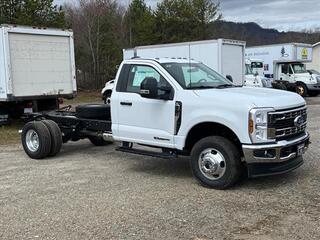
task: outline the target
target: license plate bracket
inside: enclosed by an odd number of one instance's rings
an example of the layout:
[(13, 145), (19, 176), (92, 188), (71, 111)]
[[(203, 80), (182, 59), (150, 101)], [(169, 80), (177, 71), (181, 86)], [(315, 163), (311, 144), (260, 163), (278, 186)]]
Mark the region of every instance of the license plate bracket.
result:
[(304, 152), (305, 144), (304, 143), (297, 146), (297, 156), (301, 156)]

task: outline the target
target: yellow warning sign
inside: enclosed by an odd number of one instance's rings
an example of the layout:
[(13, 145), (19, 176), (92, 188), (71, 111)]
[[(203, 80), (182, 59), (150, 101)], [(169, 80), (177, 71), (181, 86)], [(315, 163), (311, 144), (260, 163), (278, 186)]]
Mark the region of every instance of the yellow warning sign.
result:
[(303, 48), (301, 52), (302, 59), (308, 59), (308, 52), (307, 48)]

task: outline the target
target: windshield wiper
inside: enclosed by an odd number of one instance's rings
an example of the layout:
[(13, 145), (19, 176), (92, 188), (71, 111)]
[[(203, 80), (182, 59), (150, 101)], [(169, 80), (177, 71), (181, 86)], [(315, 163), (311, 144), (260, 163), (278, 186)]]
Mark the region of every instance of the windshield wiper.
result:
[(192, 86), (194, 87), (189, 87), (186, 89), (207, 89), (214, 88), (216, 87), (210, 86)]
[(219, 89), (220, 88), (234, 87), (234, 85), (232, 84), (222, 84), (215, 87)]

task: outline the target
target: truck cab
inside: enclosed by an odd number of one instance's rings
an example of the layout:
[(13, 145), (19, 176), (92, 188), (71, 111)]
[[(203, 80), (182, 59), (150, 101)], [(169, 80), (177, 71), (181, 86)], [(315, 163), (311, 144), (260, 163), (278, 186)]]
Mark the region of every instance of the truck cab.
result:
[(284, 82), (288, 88), (295, 88), (298, 94), (302, 96), (306, 96), (308, 94), (314, 96), (320, 94), (320, 78), (318, 75), (311, 73), (306, 70), (306, 65), (301, 62), (283, 62), (279, 63), (275, 63), (275, 67), (277, 74), (277, 79)]
[(260, 77), (264, 77), (264, 67), (263, 60), (259, 59), (250, 59), (249, 62), (250, 60), (252, 70), (254, 74), (258, 74)]
[[(101, 146), (113, 140), (121, 143), (116, 150), (128, 153), (154, 157), (175, 158), (180, 155), (189, 156), (192, 172), (201, 184), (218, 189), (224, 189), (234, 185), (245, 171), (249, 177), (255, 177), (278, 174), (294, 170), (303, 164), (303, 154), (309, 144), (309, 135), (306, 130), (307, 120), (307, 112), (305, 100), (296, 93), (264, 88), (252, 88), (235, 85), (223, 76), (201, 63), (193, 60), (164, 58), (150, 59), (135, 58), (123, 61), (116, 76), (112, 93), (110, 106), (105, 104), (78, 106), (75, 113), (61, 110), (45, 114), (36, 114), (30, 122), (25, 125), (22, 131), (22, 141), (25, 152), (32, 158), (41, 158), (56, 155), (60, 148), (55, 139), (62, 136), (64, 142), (88, 138), (93, 144)], [(55, 134), (50, 135), (45, 126), (51, 126), (50, 128)]]
[(268, 79), (260, 75), (259, 74), (258, 72), (253, 70), (251, 60), (247, 59), (245, 61), (245, 80), (244, 84), (245, 86), (254, 87), (272, 87), (271, 82), (272, 82), (271, 79)]

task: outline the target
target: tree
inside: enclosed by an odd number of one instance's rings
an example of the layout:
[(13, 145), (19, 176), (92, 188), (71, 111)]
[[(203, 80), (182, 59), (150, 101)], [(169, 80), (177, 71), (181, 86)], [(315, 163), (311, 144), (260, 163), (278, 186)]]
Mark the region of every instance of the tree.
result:
[(75, 39), (75, 46), (77, 67), (78, 71), (86, 75), (90, 83), (88, 87), (98, 89), (107, 81), (116, 74), (116, 65), (121, 62), (122, 53), (122, 49), (124, 45), (123, 24), (124, 9), (115, 1), (111, 0), (81, 0), (76, 4), (66, 6), (66, 15), (67, 23), (73, 28)]
[(156, 28), (154, 15), (150, 7), (147, 6), (144, 0), (133, 0), (128, 9), (126, 13), (125, 19), (127, 27), (127, 33), (129, 37), (129, 46), (132, 47), (140, 45), (146, 45), (154, 43), (155, 39), (155, 32)]
[(213, 22), (221, 18), (220, 13), (218, 15), (219, 5), (214, 3), (212, 0), (165, 0), (157, 5), (156, 16), (156, 23), (159, 28), (160, 32), (159, 37), (161, 42), (176, 42), (180, 41), (201, 40), (207, 39), (209, 37), (208, 33), (208, 29), (209, 23)]
[(54, 27), (65, 27), (64, 12), (61, 6), (58, 6), (54, 4), (53, 0), (0, 0), (0, 23), (14, 24), (25, 25), (37, 26)]

